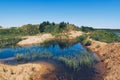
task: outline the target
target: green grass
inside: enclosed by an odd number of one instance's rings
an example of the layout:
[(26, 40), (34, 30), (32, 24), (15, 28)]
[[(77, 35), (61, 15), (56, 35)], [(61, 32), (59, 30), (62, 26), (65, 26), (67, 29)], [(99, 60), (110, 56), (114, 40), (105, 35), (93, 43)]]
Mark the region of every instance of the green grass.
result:
[(23, 39), (19, 38), (3, 38), (5, 39), (0, 39), (0, 48), (11, 47), (17, 46), (16, 45), (17, 43)]
[(91, 38), (98, 41), (106, 42), (107, 43), (120, 42), (120, 37), (112, 32), (111, 31), (101, 30), (98, 30), (94, 31), (91, 35), (90, 33), (90, 38)]
[(16, 59), (18, 62), (25, 61), (31, 61), (32, 60), (33, 61), (37, 59), (50, 59), (59, 61), (66, 65), (67, 68), (68, 66), (68, 68), (73, 70), (76, 71), (80, 70), (82, 68), (91, 68), (92, 67), (94, 62), (94, 58), (90, 55), (90, 53), (86, 51), (78, 53), (68, 53), (64, 54), (60, 55), (62, 54), (56, 54), (58, 55), (49, 52), (43, 51), (45, 52), (37, 51), (39, 52), (32, 50), (31, 50), (27, 52), (22, 54), (18, 54), (16, 55)]

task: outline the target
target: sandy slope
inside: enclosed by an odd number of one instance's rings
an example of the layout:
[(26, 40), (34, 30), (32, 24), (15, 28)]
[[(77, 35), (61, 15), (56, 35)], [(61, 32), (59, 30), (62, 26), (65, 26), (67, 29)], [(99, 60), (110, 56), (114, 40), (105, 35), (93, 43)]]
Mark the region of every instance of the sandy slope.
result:
[(32, 45), (36, 44), (41, 43), (46, 40), (51, 39), (53, 39), (55, 37), (50, 34), (42, 34), (44, 35), (36, 36), (28, 36), (23, 38), (28, 38), (17, 43), (17, 45), (22, 46)]
[[(92, 45), (88, 47), (88, 48), (99, 55), (104, 63), (106, 64), (106, 70), (107, 72), (104, 78), (104, 80), (120, 80), (120, 75), (119, 77), (120, 73), (120, 43), (112, 43), (108, 44), (103, 42), (95, 41), (93, 39), (92, 44)], [(99, 48), (98, 46), (99, 44)]]
[[(46, 75), (52, 71), (56, 70), (55, 69), (55, 67), (51, 64), (47, 62), (41, 62), (37, 63), (29, 63), (17, 65), (9, 65), (1, 64), (0, 62), (0, 80), (47, 80), (42, 76)], [(51, 76), (53, 78), (54, 78), (54, 74), (50, 74), (52, 75), (48, 75)]]

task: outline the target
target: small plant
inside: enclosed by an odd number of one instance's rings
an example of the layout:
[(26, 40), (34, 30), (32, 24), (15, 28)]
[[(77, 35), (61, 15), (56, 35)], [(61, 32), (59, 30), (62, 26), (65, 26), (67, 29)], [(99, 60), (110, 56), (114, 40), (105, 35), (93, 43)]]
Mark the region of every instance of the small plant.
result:
[(84, 34), (83, 35), (76, 38), (77, 41), (82, 43), (87, 39), (88, 35)]
[(91, 45), (91, 41), (89, 40), (87, 41), (86, 41), (84, 45), (86, 46), (90, 46)]
[(12, 69), (11, 70), (11, 75), (15, 74), (14, 73)]
[(18, 63), (20, 61), (23, 60), (24, 56), (24, 54), (16, 54), (16, 59)]
[(3, 72), (7, 72), (8, 71), (4, 68), (3, 67)]
[(30, 74), (29, 80), (33, 80), (32, 74), (31, 76)]
[(34, 72), (35, 71), (35, 67), (32, 67), (31, 70), (32, 71)]
[(97, 45), (96, 48), (100, 48), (100, 45)]

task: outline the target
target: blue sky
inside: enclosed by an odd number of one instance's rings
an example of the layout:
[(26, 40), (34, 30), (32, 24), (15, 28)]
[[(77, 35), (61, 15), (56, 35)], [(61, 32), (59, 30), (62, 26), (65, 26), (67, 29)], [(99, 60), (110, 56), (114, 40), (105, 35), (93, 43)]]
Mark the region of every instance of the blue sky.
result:
[(96, 28), (109, 28), (120, 29), (120, 0), (0, 0), (0, 24), (1, 26), (10, 27), (15, 26), (19, 26), (30, 23), (33, 24), (38, 24), (44, 21), (56, 22), (58, 23), (62, 21), (68, 22), (74, 24), (78, 26), (82, 26), (82, 25), (86, 26), (90, 26)]

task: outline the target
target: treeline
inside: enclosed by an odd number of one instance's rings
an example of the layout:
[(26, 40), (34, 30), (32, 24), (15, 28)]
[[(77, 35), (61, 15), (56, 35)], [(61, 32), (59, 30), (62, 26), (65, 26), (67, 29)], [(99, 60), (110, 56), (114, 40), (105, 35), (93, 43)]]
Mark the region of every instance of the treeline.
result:
[(63, 22), (57, 23), (59, 24), (52, 22), (51, 24), (49, 21), (45, 21), (43, 22), (38, 25), (34, 25), (30, 24), (24, 25), (20, 27), (13, 27), (4, 29), (0, 29), (0, 37), (3, 36), (8, 36), (6, 37), (11, 36), (15, 36), (13, 37), (18, 36), (33, 35), (41, 33), (56, 33), (54, 34), (62, 32), (67, 32), (73, 30), (80, 30), (80, 28), (72, 24), (66, 23), (67, 22)]
[(80, 30), (80, 28), (72, 24), (67, 23), (63, 22), (58, 23), (60, 24), (53, 23), (55, 22), (50, 23), (49, 21), (44, 21), (46, 22), (41, 23), (39, 27), (40, 32), (44, 33), (42, 32), (49, 33), (54, 33), (67, 32), (73, 30)]

